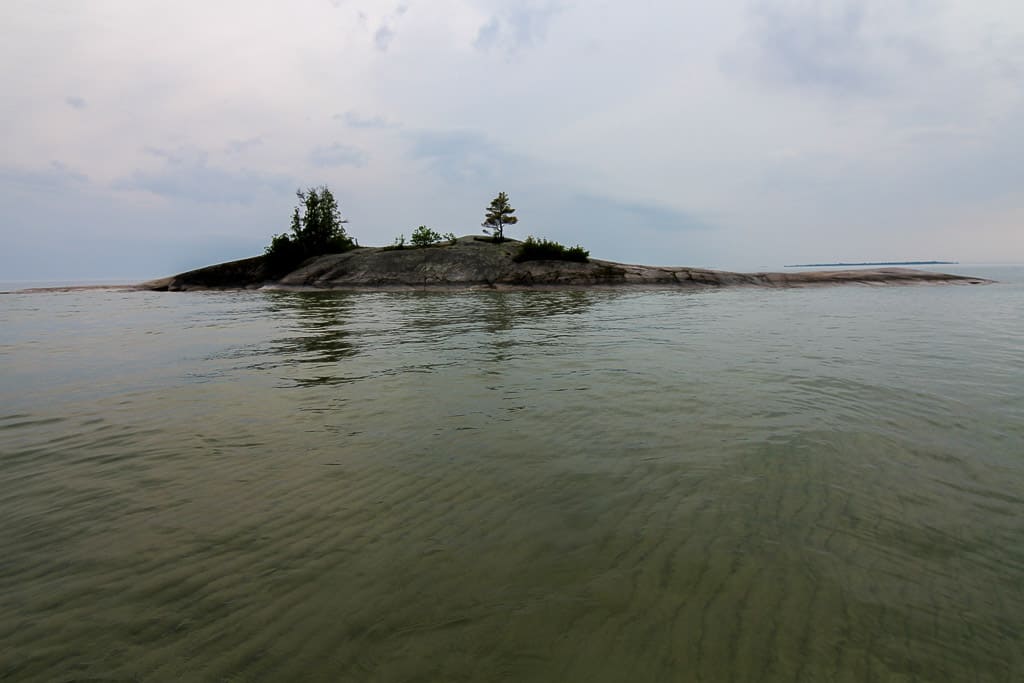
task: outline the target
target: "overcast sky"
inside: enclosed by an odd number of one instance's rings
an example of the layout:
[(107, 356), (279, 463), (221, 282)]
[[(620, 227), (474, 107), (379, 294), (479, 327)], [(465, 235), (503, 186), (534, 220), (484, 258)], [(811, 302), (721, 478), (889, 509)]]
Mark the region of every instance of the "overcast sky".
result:
[(298, 187), (326, 184), (332, 189), (355, 237), (364, 245), (387, 244), (421, 224), (460, 235), (479, 232), (485, 207), (499, 191), (507, 192), (520, 220), (509, 236), (533, 234), (587, 247), (594, 256), (630, 262), (753, 269), (804, 261), (946, 259), (968, 262), (1024, 262), (1024, 3), (1019, 0), (760, 0), (728, 2), (564, 0), (296, 0), (290, 1), (4, 0), (0, 5), (0, 280), (152, 277), (259, 253), (274, 233), (286, 231)]

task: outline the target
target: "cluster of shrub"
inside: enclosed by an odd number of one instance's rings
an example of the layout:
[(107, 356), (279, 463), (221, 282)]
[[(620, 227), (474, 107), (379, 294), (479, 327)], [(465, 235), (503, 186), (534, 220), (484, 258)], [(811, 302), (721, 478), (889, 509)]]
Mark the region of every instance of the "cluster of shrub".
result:
[(579, 245), (569, 248), (557, 242), (545, 239), (536, 239), (531, 235), (520, 245), (520, 252), (514, 257), (514, 261), (519, 262), (542, 260), (553, 260), (577, 262), (589, 262), (589, 251), (584, 249)]
[(403, 234), (396, 238), (393, 244), (383, 248), (386, 250), (398, 250), (408, 248), (420, 248), (433, 246), (445, 240), (450, 244), (455, 244), (457, 239), (453, 233), (440, 234), (424, 225), (421, 225), (412, 233), (409, 244), (406, 243), (405, 235)]

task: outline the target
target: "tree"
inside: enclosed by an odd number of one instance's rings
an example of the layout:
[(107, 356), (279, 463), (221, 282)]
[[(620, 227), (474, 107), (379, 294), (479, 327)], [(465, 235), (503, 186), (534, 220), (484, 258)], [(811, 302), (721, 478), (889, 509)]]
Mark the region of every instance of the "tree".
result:
[(291, 223), (291, 234), (275, 235), (266, 250), (267, 263), (272, 271), (285, 271), (293, 268), (307, 258), (328, 253), (344, 252), (356, 246), (355, 241), (348, 236), (343, 226), (347, 221), (341, 218), (340, 210), (334, 196), (326, 186), (296, 191), (301, 206), (294, 208)]
[(492, 201), (485, 215), (485, 220), (482, 224), (485, 230), (489, 229), (495, 241), (500, 243), (504, 238), (503, 231), (505, 225), (512, 225), (518, 223), (518, 218), (513, 215), (515, 211), (509, 204), (508, 197), (505, 192), (500, 192), (498, 196)]
[(297, 242), (302, 246), (305, 253), (310, 256), (347, 250), (353, 246), (353, 242), (342, 225), (348, 221), (341, 218), (339, 206), (327, 186), (322, 187), (296, 191), (296, 195), (304, 206), (304, 213), (300, 216), (298, 206), (294, 209), (291, 228)]

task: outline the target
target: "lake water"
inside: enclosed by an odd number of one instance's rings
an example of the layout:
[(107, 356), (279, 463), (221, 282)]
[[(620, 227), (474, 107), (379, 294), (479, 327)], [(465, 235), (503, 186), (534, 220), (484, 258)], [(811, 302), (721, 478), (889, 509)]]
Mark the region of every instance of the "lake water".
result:
[(66, 681), (83, 679), (413, 681), (1024, 681), (1024, 268), (959, 268), (1002, 281), (990, 286), (844, 287), (784, 290), (399, 293), (151, 293), (92, 291), (0, 295), (0, 680)]

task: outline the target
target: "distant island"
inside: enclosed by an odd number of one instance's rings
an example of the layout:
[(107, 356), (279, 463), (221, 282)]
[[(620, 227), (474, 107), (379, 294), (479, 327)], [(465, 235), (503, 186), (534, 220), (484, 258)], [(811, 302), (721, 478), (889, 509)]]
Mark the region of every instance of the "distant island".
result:
[(156, 291), (181, 291), (211, 289), (346, 289), (351, 290), (477, 288), (500, 289), (537, 288), (577, 289), (598, 286), (644, 286), (666, 288), (699, 288), (728, 286), (793, 287), (832, 284), (896, 284), (952, 282), (979, 284), (988, 280), (903, 268), (887, 268), (840, 271), (807, 271), (791, 273), (738, 273), (697, 268), (634, 265), (589, 258), (589, 252), (580, 246), (568, 247), (550, 240), (528, 237), (523, 242), (504, 236), (505, 228), (519, 223), (506, 192), (500, 192), (487, 207), (482, 225), (488, 236), (441, 234), (423, 224), (414, 230), (408, 243), (403, 233), (389, 247), (363, 247), (346, 232), (336, 200), (326, 185), (296, 192), (300, 203), (293, 211), (290, 232), (274, 236), (263, 255), (204, 268), (144, 283), (138, 287)]
[(809, 267), (848, 267), (871, 266), (910, 266), (933, 265), (949, 265), (960, 263), (956, 261), (944, 261), (932, 260), (930, 261), (863, 262), (814, 263), (785, 265), (786, 268)]

